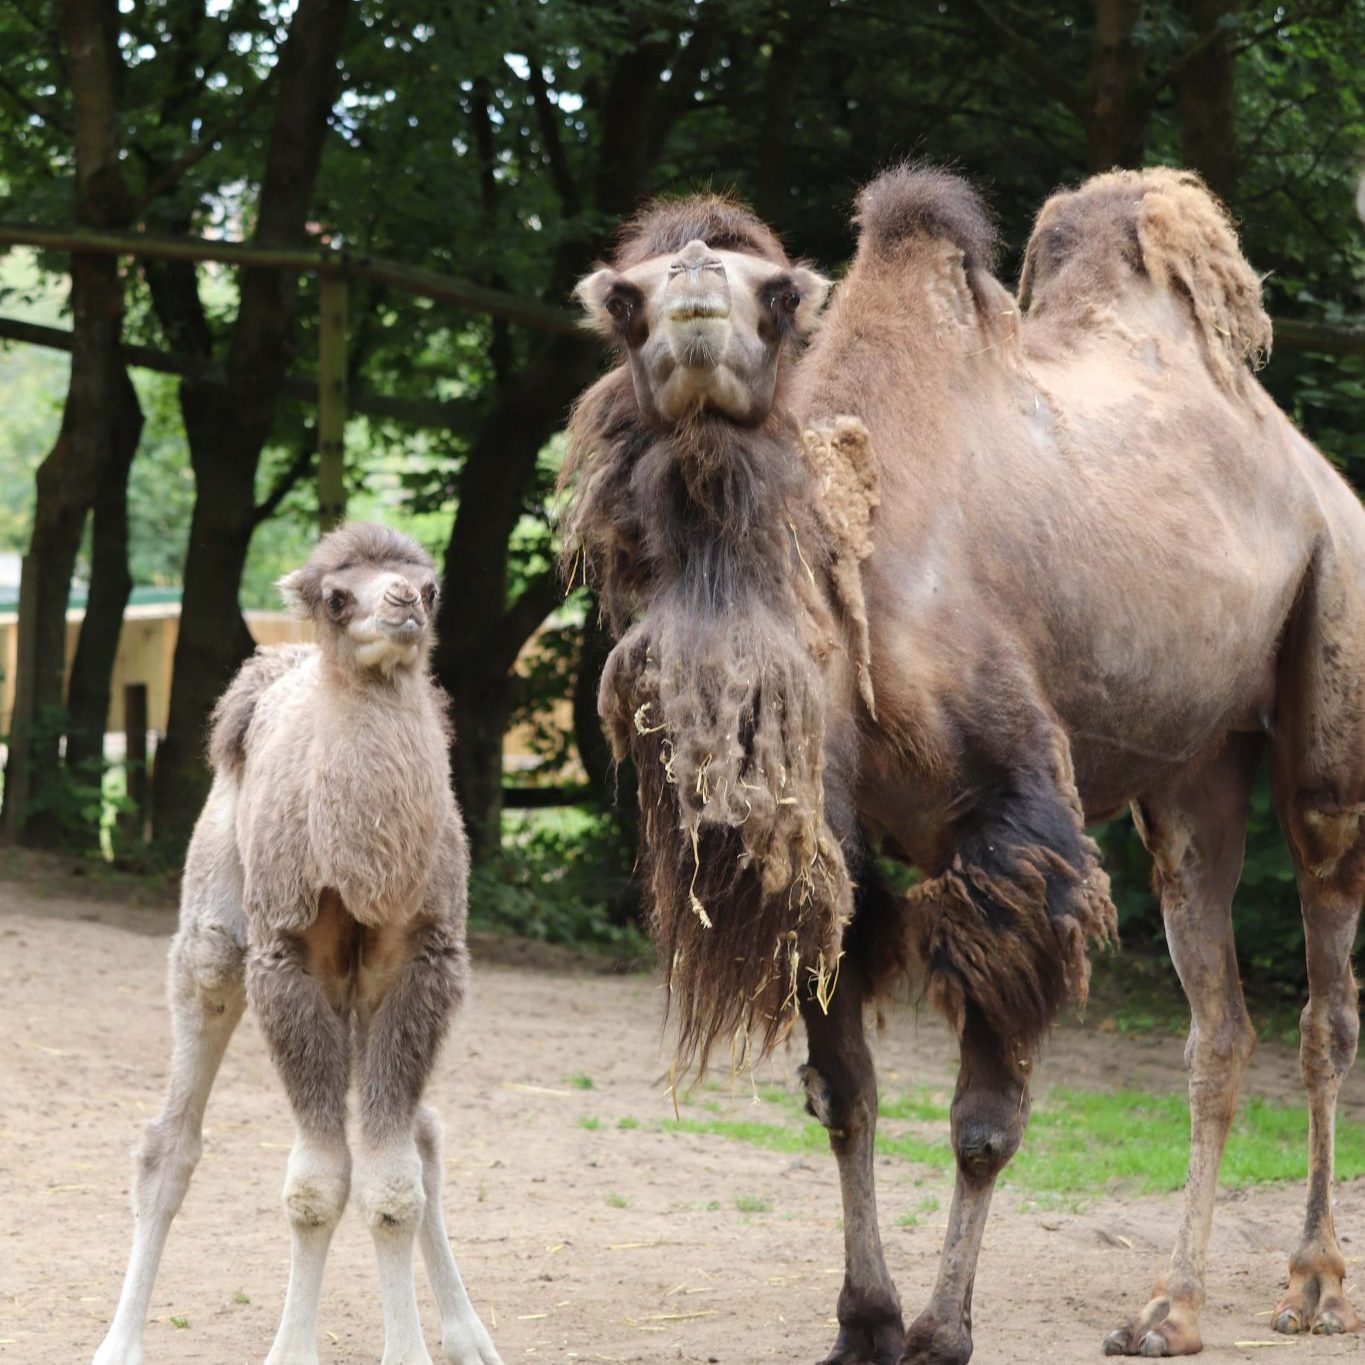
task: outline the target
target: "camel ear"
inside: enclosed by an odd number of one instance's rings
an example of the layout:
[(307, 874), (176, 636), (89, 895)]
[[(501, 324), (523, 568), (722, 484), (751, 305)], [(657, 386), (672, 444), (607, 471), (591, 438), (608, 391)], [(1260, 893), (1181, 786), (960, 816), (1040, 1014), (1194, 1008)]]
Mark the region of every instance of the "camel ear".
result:
[(606, 338), (614, 338), (618, 331), (615, 321), (607, 311), (606, 303), (612, 287), (620, 279), (614, 270), (604, 266), (583, 278), (574, 289), (573, 296), (584, 312), (584, 324)]
[(277, 581), (276, 586), (287, 609), (296, 615), (305, 618), (311, 617), (318, 603), (319, 597), (319, 586), (315, 576), (309, 573), (308, 568), (301, 568), (290, 573)]
[(791, 275), (801, 297), (801, 301), (794, 316), (796, 327), (801, 336), (808, 335), (817, 327), (832, 286), (831, 281), (808, 267), (799, 266), (792, 268)]

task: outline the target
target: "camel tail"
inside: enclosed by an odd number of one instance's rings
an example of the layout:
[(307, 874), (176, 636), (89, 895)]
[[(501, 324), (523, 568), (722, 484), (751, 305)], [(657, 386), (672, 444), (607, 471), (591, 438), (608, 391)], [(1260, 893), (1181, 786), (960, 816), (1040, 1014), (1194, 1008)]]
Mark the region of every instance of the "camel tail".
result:
[(964, 178), (942, 169), (907, 161), (883, 172), (858, 194), (855, 219), (860, 231), (860, 249), (890, 258), (926, 239), (948, 240), (962, 251), (966, 272), (993, 269), (997, 246), (996, 231), (981, 196)]
[(1032, 312), (1081, 296), (1111, 300), (1136, 271), (1181, 298), (1189, 308), (1215, 378), (1232, 389), (1247, 368), (1259, 368), (1270, 357), (1273, 327), (1262, 303), (1261, 279), (1243, 255), (1229, 212), (1195, 172), (1158, 167), (1139, 171), (1120, 170), (1093, 177), (1076, 190), (1052, 195), (1040, 212), (1026, 250), (1020, 289)]
[(215, 771), (239, 774), (246, 759), (248, 733), (260, 698), (269, 687), (317, 651), (313, 645), (288, 644), (259, 648), (241, 667), (215, 706), (212, 717), (209, 741), (209, 758)]

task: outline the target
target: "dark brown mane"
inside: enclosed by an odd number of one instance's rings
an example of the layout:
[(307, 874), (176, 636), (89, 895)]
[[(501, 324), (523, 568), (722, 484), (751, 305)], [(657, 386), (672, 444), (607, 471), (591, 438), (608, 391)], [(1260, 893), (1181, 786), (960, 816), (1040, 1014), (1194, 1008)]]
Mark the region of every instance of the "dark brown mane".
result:
[(649, 426), (638, 415), (629, 372), (623, 365), (594, 385), (575, 407), (563, 483), (571, 491), (564, 521), (565, 573), (596, 585), (619, 640), (603, 675), (598, 706), (618, 760), (629, 754), (639, 775), (643, 862), (652, 935), (670, 974), (670, 1009), (677, 1023), (679, 1063), (705, 1063), (714, 1043), (732, 1044), (739, 1059), (766, 1052), (792, 1023), (798, 994), (829, 989), (851, 907), (850, 881), (824, 809), (824, 708), (822, 664), (834, 647), (834, 618), (816, 583), (827, 583), (829, 551), (798, 429), (780, 407), (756, 428), (705, 417), (665, 432)]
[(890, 254), (913, 237), (944, 238), (962, 250), (966, 271), (993, 269), (997, 246), (996, 232), (982, 198), (966, 180), (947, 171), (906, 161), (882, 173), (861, 191), (857, 199), (855, 220), (860, 229), (860, 244), (880, 254)]
[(724, 195), (708, 194), (677, 198), (658, 198), (647, 203), (637, 216), (622, 226), (612, 264), (620, 271), (662, 254), (679, 251), (689, 242), (700, 239), (716, 250), (732, 250), (758, 256), (781, 266), (792, 264), (775, 233), (738, 201)]

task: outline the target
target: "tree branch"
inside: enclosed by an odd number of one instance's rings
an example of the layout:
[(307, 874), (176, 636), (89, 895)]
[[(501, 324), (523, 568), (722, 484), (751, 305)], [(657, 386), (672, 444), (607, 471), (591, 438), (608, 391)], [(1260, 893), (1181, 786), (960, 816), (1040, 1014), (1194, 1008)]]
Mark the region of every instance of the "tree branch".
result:
[(315, 443), (310, 440), (305, 442), (289, 465), (280, 475), (267, 497), (253, 508), (251, 519), (253, 529), (274, 515), (289, 492), (309, 471), (316, 456)]
[(522, 647), (551, 612), (563, 601), (564, 593), (557, 569), (552, 566), (530, 581), (497, 623), (485, 644), (490, 664), (503, 672), (511, 669)]
[(1084, 104), (1079, 91), (1055, 72), (1036, 47), (1002, 19), (982, 0), (952, 0), (957, 9), (975, 16), (996, 38), (999, 43), (1014, 59), (1016, 65), (1050, 96), (1080, 118), (1084, 117)]

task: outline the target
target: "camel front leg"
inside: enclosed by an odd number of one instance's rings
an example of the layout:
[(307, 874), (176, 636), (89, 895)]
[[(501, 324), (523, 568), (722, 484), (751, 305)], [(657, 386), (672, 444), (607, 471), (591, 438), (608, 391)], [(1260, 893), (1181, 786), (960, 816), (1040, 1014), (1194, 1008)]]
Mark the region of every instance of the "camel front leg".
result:
[(1333, 1186), (1335, 1115), (1340, 1086), (1354, 1062), (1359, 1032), (1358, 990), (1351, 968), (1351, 954), (1360, 907), (1358, 899), (1301, 871), (1300, 883), (1305, 929), (1310, 999), (1301, 1016), (1301, 1067), (1309, 1102), (1309, 1173), (1307, 1210), (1301, 1242), (1290, 1259), (1289, 1291), (1276, 1307), (1272, 1321), (1276, 1332), (1331, 1334), (1359, 1331), (1363, 1322), (1344, 1294), (1345, 1263), (1335, 1232), (1331, 1204)]
[(94, 1357), (94, 1365), (140, 1365), (144, 1330), (157, 1271), (172, 1221), (181, 1206), (201, 1153), (203, 1113), (223, 1056), (244, 1009), (243, 946), (221, 923), (189, 919), (172, 944), (169, 965), (169, 988), (173, 1041), (170, 1085), (161, 1116), (148, 1124), (136, 1156), (132, 1200), (135, 1220), (132, 1250), (115, 1318)]
[[(385, 1331), (384, 1365), (430, 1365), (417, 1311), (412, 1265), (413, 1243), (419, 1227), (427, 1222), (428, 1184), (417, 1140), (417, 1111), (422, 1093), (460, 992), (464, 957), (457, 936), (443, 923), (427, 923), (413, 930), (370, 931), (360, 976), (384, 982), (366, 999), (359, 1081), (361, 1136), (357, 1159), (357, 1189), (361, 1212), (372, 1234), (378, 1264)], [(477, 1343), (474, 1354), (455, 1355), (458, 1365), (482, 1365)], [(382, 964), (399, 962), (391, 972)]]
[(823, 1365), (851, 1365), (855, 1362), (894, 1365), (900, 1358), (904, 1332), (900, 1305), (885, 1262), (877, 1218), (874, 1165), (877, 1098), (875, 1067), (864, 1036), (865, 983), (853, 952), (841, 961), (838, 981), (827, 1013), (811, 1000), (801, 1007), (809, 1042), (808, 1064), (800, 1070), (809, 1112), (826, 1128), (838, 1165), (843, 1211), (846, 1276), (837, 1302), (838, 1336)]
[(951, 1112), (951, 1139), (957, 1163), (956, 1183), (937, 1279), (927, 1305), (907, 1330), (901, 1365), (966, 1365), (972, 1354), (972, 1293), (979, 1254), (996, 1179), (1019, 1147), (1027, 1123), (1030, 1105), (1028, 1087), (1020, 1068), (1010, 1060), (1013, 1053), (994, 1036), (974, 1007), (968, 1005), (960, 1040), (960, 1069)]
[(417, 1146), (421, 1160), (425, 1204), (418, 1235), (422, 1253), (442, 1323), (442, 1351), (449, 1365), (502, 1365), (502, 1361), (469, 1298), (450, 1245), (442, 1209), (443, 1166), (441, 1122), (435, 1110), (424, 1105), (418, 1111), (416, 1127)]
[(316, 1365), (318, 1308), (325, 1264), (331, 1240), (350, 1193), (350, 1159), (345, 1137), (346, 1103), (350, 1065), (348, 1023), (307, 965), (304, 945), (281, 938), (252, 953), (248, 973), (249, 991), (273, 1060), (283, 1082), (296, 1118), (297, 1134), (288, 1164), (282, 1199), (292, 1238), (290, 1277), (282, 1316), (266, 1365)]

